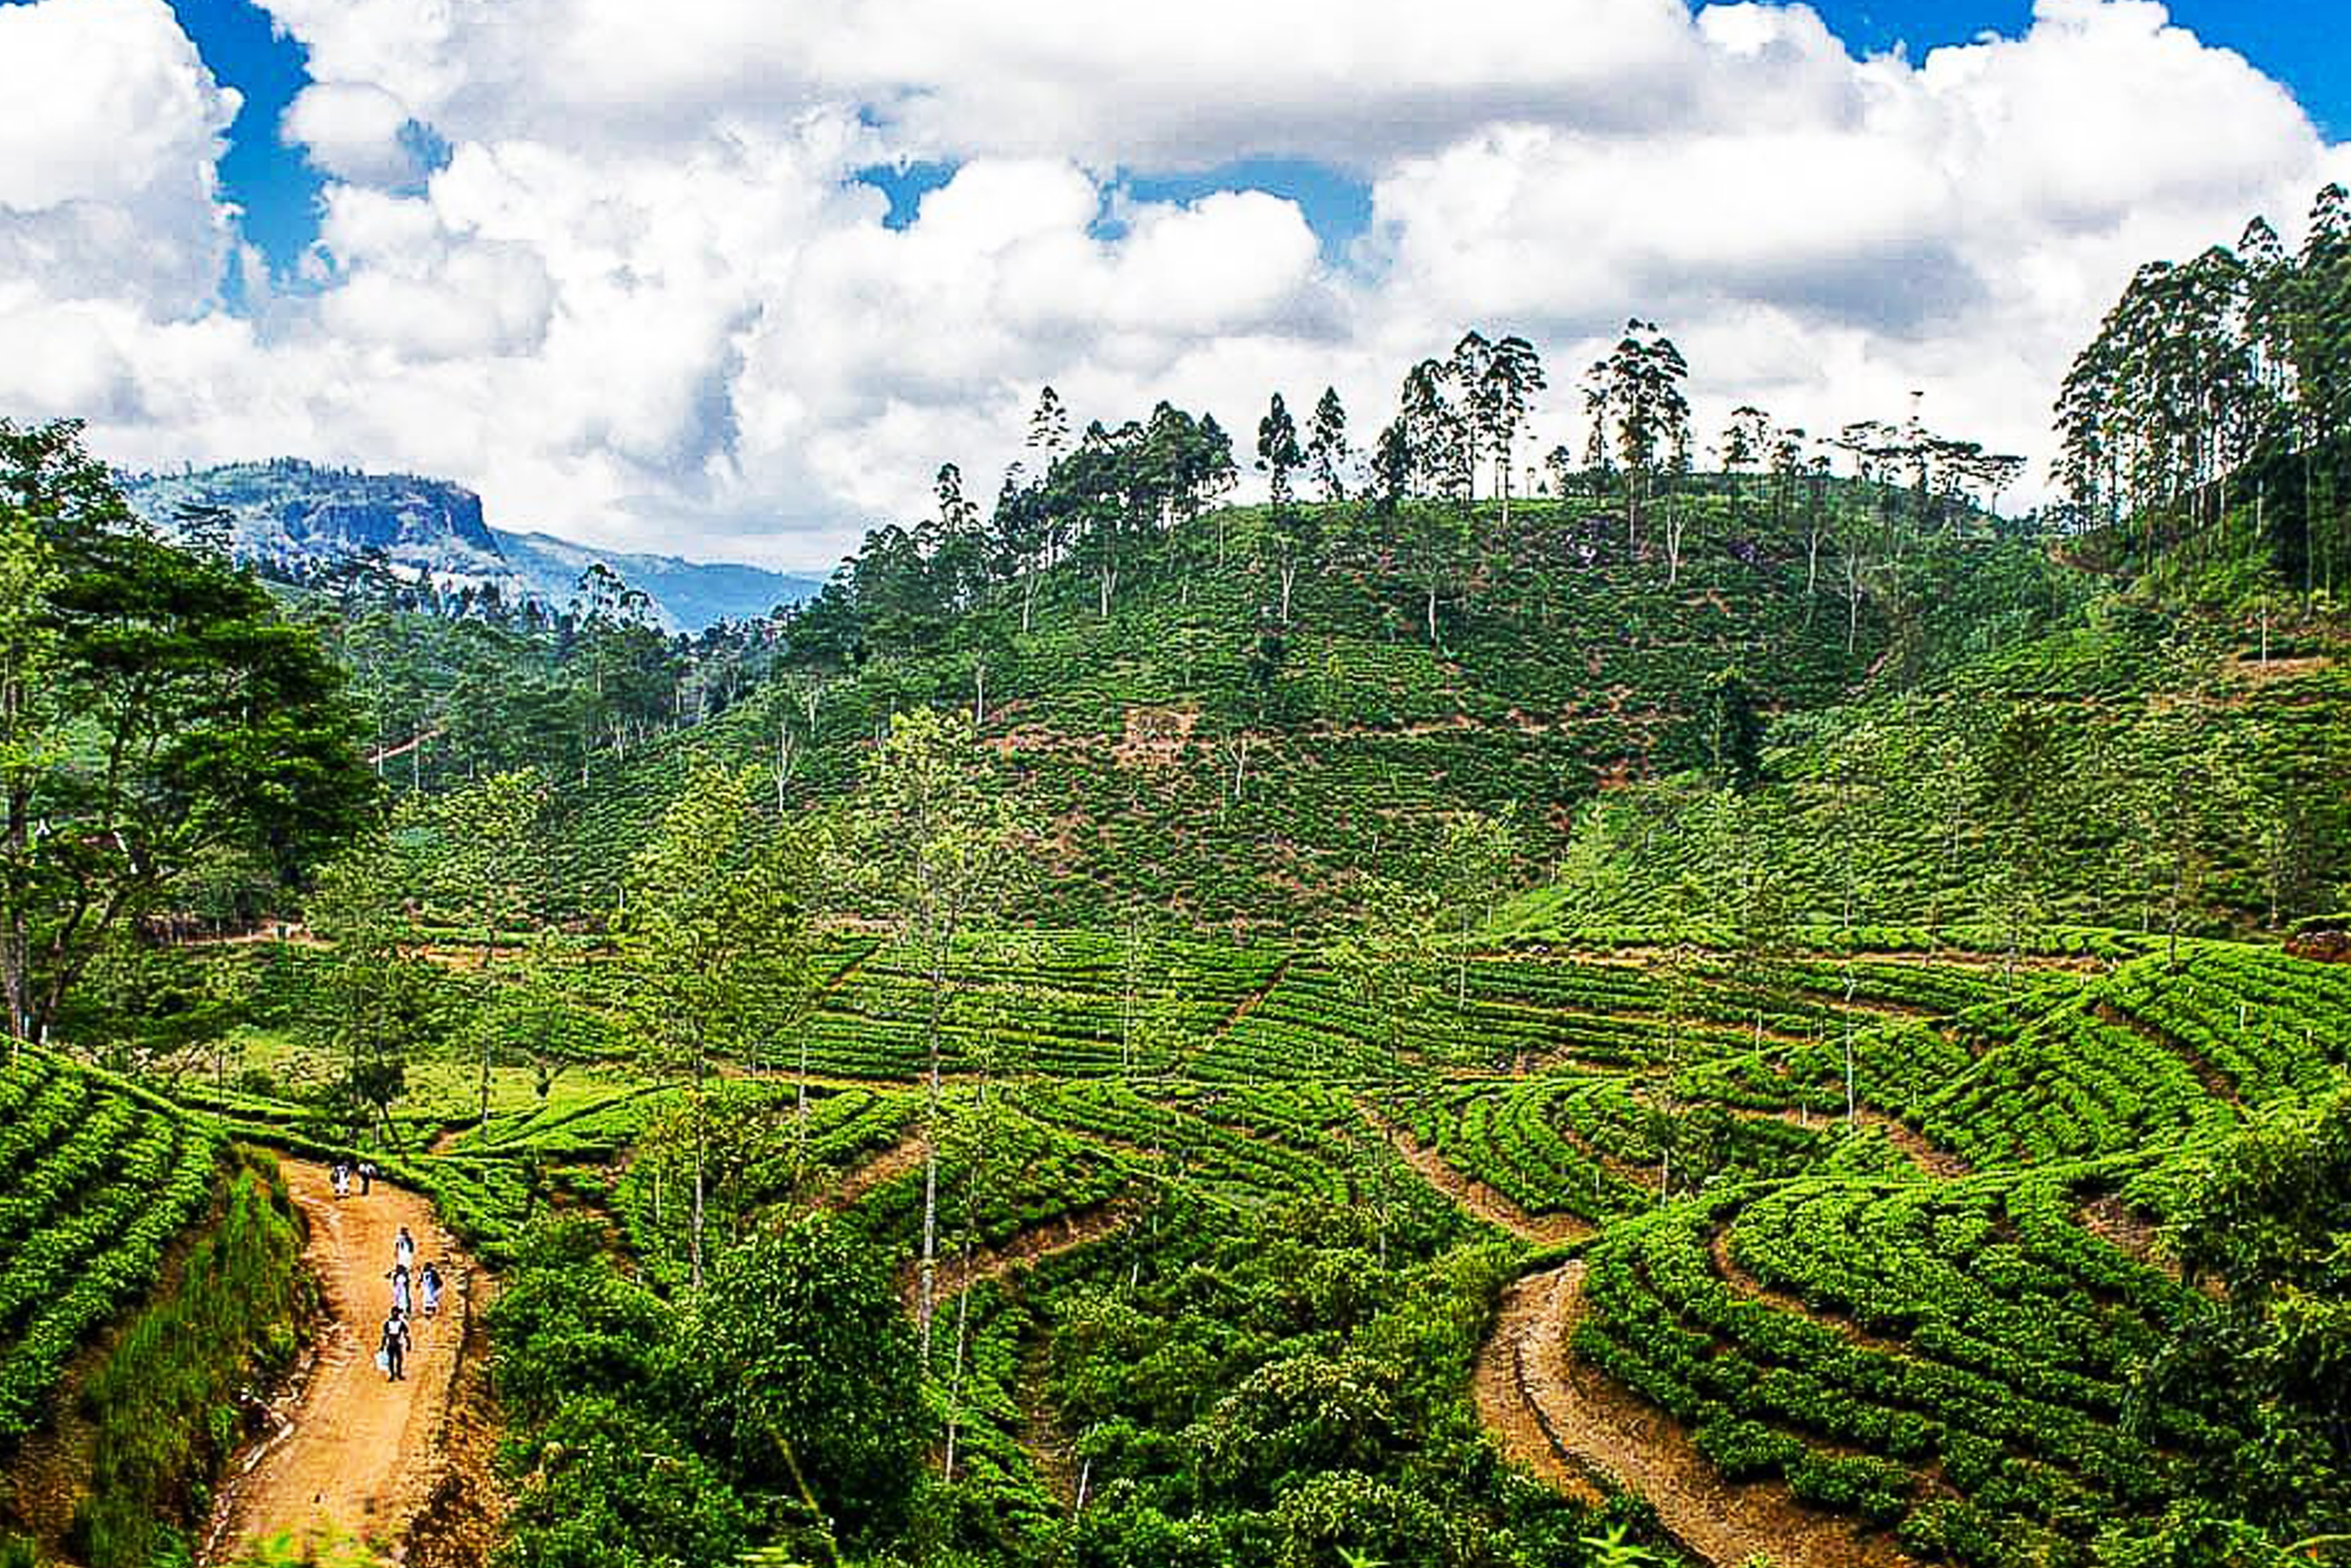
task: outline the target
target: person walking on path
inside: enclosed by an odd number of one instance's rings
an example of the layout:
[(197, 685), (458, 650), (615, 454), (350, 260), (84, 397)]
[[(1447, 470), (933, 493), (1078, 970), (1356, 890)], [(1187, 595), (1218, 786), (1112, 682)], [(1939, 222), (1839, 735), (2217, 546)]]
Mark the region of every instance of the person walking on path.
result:
[(399, 1229), (395, 1243), (395, 1264), (404, 1269), (413, 1265), (415, 1255), (415, 1243), (407, 1227), (403, 1225)]
[(392, 1283), (392, 1312), (404, 1317), (412, 1311), (411, 1271), (405, 1264), (397, 1264), (386, 1277)]
[(387, 1317), (382, 1327), (378, 1358), (391, 1382), (404, 1380), (404, 1360), (412, 1342), (411, 1331), (403, 1312), (396, 1306)]
[(442, 1279), (434, 1263), (429, 1260), (421, 1268), (420, 1280), (423, 1314), (429, 1318), (436, 1316), (444, 1287)]
[(360, 1194), (363, 1197), (370, 1195), (373, 1179), (378, 1172), (373, 1161), (363, 1161), (358, 1166), (358, 1174), (360, 1183)]
[(331, 1169), (331, 1185), (334, 1197), (340, 1200), (349, 1196), (350, 1168), (348, 1163), (339, 1161)]

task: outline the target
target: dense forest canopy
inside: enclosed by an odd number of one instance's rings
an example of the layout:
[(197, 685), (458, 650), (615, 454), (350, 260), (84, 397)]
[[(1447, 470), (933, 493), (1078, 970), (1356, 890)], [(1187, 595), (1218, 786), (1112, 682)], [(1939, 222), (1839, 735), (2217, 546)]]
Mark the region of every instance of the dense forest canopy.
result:
[(2302, 248), (2290, 254), (2266, 219), (2253, 219), (2234, 249), (2217, 245), (2189, 261), (2144, 265), (2074, 365), (2056, 407), (2063, 450), (2054, 474), (2079, 524), (2120, 528), (2137, 540), (2215, 530), (2246, 507), (2283, 580), (2305, 593), (2336, 592), (2350, 558), (2344, 490), (2346, 440), (2351, 438), (2351, 193), (2331, 184), (2314, 199)]

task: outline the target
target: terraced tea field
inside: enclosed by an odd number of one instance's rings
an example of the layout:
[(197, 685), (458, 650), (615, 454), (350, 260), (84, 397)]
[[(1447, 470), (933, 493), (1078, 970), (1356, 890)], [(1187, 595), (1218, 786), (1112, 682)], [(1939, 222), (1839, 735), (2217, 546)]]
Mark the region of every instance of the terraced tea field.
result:
[(114, 1319), (154, 1285), (170, 1243), (205, 1210), (224, 1176), (223, 1144), (214, 1132), (157, 1101), (29, 1049), (0, 1069), (0, 1446), (21, 1437), (40, 1422), (68, 1364), (95, 1331)]
[[(507, 1084), (487, 1123), (453, 1117), (425, 1166), (494, 1219), (504, 1194), (548, 1193), (607, 1212), (655, 1279), (683, 1278), (688, 1221), (679, 1142), (699, 1103), (728, 1149), (705, 1198), (726, 1235), (800, 1206), (839, 1208), (894, 1260), (911, 1301), (929, 1180), (936, 1195), (935, 1333), (959, 1348), (930, 1375), (955, 1427), (964, 1531), (1002, 1545), (1070, 1516), (1077, 1487), (1147, 1482), (1153, 1442), (1176, 1442), (1198, 1411), (1098, 1408), (1066, 1357), (1127, 1281), (1214, 1277), (1219, 1239), (1320, 1213), (1458, 1259), (1487, 1244), (1526, 1279), (1484, 1333), (1512, 1373), (1478, 1378), (1488, 1420), (1520, 1432), (1512, 1450), (1576, 1496), (1623, 1486), (1645, 1492), (1667, 1535), (1719, 1562), (1741, 1541), (1787, 1564), (1939, 1560), (1991, 1567), (2067, 1560), (2104, 1521), (2154, 1516), (2241, 1433), (2240, 1412), (2171, 1403), (2150, 1424), (2130, 1417), (2143, 1366), (2215, 1304), (2167, 1270), (2148, 1243), (2197, 1153), (2262, 1109), (2326, 1092), (2351, 1061), (2351, 972), (2260, 946), (2079, 932), (2021, 955), (1940, 948), (1905, 930), (1801, 939), (1765, 956), (1635, 930), (1479, 953), (1401, 1020), (1358, 995), (1322, 949), (1050, 933), (968, 942), (942, 1009), (940, 1097), (925, 1095), (925, 983), (891, 950), (847, 938), (823, 962), (832, 979), (807, 1023), (725, 1070), (702, 1101), (615, 1061), (537, 1104)], [(19, 1091), (63, 1114), (82, 1091), (34, 1079)], [(596, 1036), (595, 960), (582, 958), (580, 1038)]]

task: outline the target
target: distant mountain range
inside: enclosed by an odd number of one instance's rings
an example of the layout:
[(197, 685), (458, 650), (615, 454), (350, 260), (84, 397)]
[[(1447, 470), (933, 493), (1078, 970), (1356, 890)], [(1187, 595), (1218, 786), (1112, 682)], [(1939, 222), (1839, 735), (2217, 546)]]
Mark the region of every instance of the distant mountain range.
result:
[(778, 605), (813, 597), (824, 585), (821, 578), (780, 573), (750, 565), (695, 561), (667, 555), (605, 552), (542, 533), (515, 533), (492, 528), (491, 534), (507, 561), (541, 601), (559, 606), (573, 598), (580, 575), (590, 565), (601, 561), (651, 596), (670, 626), (694, 632), (723, 620), (739, 620), (769, 612)]
[(299, 578), (375, 551), (397, 572), (449, 591), (494, 586), (511, 603), (528, 598), (557, 610), (574, 601), (579, 576), (600, 561), (649, 595), (665, 629), (693, 632), (723, 620), (747, 619), (815, 595), (823, 580), (740, 564), (699, 562), (671, 556), (601, 550), (538, 532), (509, 532), (486, 526), (479, 496), (451, 482), (411, 476), (371, 474), (280, 458), (164, 474), (124, 474), (120, 483), (134, 511), (168, 534), (183, 533), (192, 512), (214, 509), (226, 516), (234, 554), (278, 575)]

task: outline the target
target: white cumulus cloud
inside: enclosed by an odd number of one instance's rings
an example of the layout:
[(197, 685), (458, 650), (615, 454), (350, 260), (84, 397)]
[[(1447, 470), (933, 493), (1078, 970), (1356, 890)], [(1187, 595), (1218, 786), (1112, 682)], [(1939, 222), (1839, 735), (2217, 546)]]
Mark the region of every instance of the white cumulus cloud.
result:
[[(1475, 326), (1531, 337), (1552, 371), (1531, 450), (1577, 438), (1575, 377), (1630, 314), (1662, 320), (1688, 351), (1702, 425), (1749, 400), (1816, 430), (1905, 412), (1915, 389), (1944, 427), (2038, 455), (2064, 366), (2138, 261), (2227, 239), (2256, 211), (2291, 229), (2319, 183), (2351, 172), (2275, 80), (2176, 26), (2150, 0), (2040, 0), (2030, 30), (1908, 58), (1855, 57), (1805, 5), (1640, 0), (1477, 0), (1436, 9), (1398, 0), (1223, 0), (1139, 12), (1055, 0), (1015, 7), (922, 0), (266, 0), (307, 51), (311, 76), (281, 131), (328, 178), (319, 240), (297, 280), (232, 315), (216, 298), (235, 239), (212, 172), (236, 97), (210, 78), (162, 0), (45, 0), (1, 8), (0, 412), (86, 415), (109, 455), (144, 464), (278, 454), (445, 474), (481, 488), (496, 520), (611, 542), (825, 564), (873, 522), (925, 507), (933, 469), (952, 459), (983, 496), (1019, 449), (1026, 408), (1050, 381), (1083, 419), (1139, 417), (1160, 397), (1213, 413), (1245, 443), (1271, 390), (1301, 407), (1334, 383), (1367, 442), (1407, 364)], [(1258, 157), (1316, 160), (1366, 193), (1371, 228), (1335, 259), (1296, 201), (1237, 185), (1183, 201), (1137, 201), (1127, 175), (1207, 171)], [(897, 227), (859, 169), (935, 159), (953, 171)], [(447, 142), (444, 166), (419, 166), (414, 126)]]

